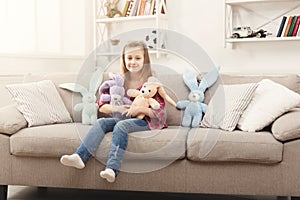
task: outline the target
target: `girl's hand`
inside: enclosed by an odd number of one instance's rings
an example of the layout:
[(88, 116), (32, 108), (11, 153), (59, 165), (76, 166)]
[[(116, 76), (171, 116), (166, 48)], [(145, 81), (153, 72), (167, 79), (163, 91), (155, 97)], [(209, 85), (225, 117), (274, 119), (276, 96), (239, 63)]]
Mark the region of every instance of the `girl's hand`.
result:
[(130, 107), (129, 109), (122, 113), (122, 115), (126, 115), (128, 117), (134, 117), (138, 116), (138, 115), (143, 113), (145, 112), (145, 108), (141, 106), (132, 106), (134, 107)]
[(118, 112), (122, 114), (123, 116), (123, 113), (127, 112), (129, 110), (130, 106), (128, 105), (122, 105), (120, 106), (112, 106), (112, 112)]

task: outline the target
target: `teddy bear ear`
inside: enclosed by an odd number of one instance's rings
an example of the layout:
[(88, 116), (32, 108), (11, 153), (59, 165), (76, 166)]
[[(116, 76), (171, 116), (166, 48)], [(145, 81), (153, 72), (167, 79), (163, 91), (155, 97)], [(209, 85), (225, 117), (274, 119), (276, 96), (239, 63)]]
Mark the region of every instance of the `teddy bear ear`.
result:
[(148, 82), (152, 84), (159, 85), (157, 86), (162, 86), (161, 82), (156, 78), (152, 76), (148, 78)]

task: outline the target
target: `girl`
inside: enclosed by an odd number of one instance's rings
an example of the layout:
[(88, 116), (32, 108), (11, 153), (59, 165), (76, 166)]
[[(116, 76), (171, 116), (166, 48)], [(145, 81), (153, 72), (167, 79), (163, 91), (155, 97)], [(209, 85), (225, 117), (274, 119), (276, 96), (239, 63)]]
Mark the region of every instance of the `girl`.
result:
[[(61, 157), (60, 161), (63, 165), (73, 167), (80, 169), (84, 168), (89, 159), (92, 155), (95, 156), (95, 153), (106, 133), (113, 131), (113, 136), (112, 143), (105, 170), (100, 172), (100, 176), (110, 182), (114, 182), (115, 178), (118, 174), (121, 167), (123, 157), (127, 146), (128, 138), (128, 133), (139, 131), (144, 131), (152, 129), (160, 129), (166, 127), (165, 119), (166, 121), (165, 104), (164, 99), (157, 93), (154, 97), (160, 104), (160, 109), (156, 110), (149, 108), (140, 107), (131, 109), (129, 105), (123, 106), (112, 106), (105, 102), (99, 102), (99, 111), (107, 114), (117, 112), (124, 114), (127, 116), (134, 117), (140, 114), (145, 114), (144, 119), (132, 118), (121, 120), (117, 118), (99, 118), (97, 121), (89, 131), (82, 143), (74, 154), (70, 155), (65, 155)], [(152, 76), (149, 56), (147, 47), (145, 43), (141, 41), (132, 41), (125, 45), (123, 48), (121, 60), (121, 72), (124, 77), (124, 84), (125, 90), (132, 88), (140, 88), (143, 83), (147, 81), (148, 77)]]

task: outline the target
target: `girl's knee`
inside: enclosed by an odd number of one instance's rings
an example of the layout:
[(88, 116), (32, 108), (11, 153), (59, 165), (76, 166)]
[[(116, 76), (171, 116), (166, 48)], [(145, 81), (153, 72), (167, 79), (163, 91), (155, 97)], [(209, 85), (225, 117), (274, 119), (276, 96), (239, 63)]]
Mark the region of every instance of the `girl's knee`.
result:
[(128, 123), (127, 125), (126, 121), (120, 121), (115, 125), (114, 130), (115, 131), (116, 131), (120, 132), (118, 131), (123, 132), (128, 132), (127, 127), (128, 127)]

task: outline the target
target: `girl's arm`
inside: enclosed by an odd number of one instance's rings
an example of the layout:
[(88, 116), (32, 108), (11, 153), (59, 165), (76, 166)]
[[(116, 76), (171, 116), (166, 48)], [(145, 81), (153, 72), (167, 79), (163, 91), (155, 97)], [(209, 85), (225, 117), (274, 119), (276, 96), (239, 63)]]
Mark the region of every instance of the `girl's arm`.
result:
[(128, 105), (117, 106), (113, 106), (110, 104), (103, 104), (99, 109), (99, 111), (106, 114), (110, 114), (114, 112), (117, 112), (122, 113), (129, 109)]

